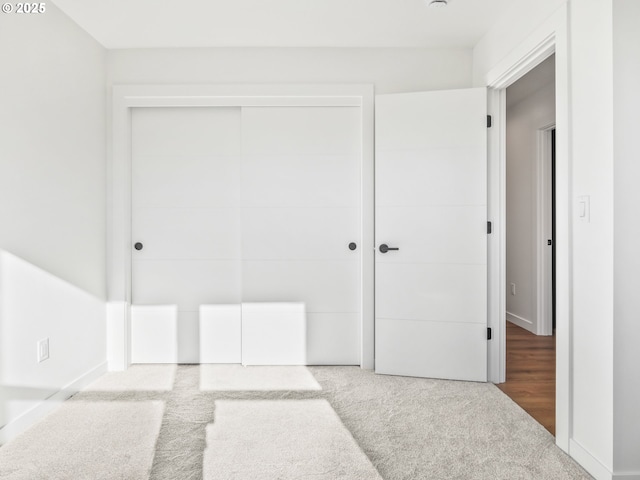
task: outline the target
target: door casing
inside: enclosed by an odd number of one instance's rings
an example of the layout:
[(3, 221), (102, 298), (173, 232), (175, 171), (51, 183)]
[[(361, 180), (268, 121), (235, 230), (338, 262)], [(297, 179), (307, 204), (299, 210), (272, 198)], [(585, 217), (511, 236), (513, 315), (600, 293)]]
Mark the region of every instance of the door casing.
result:
[(537, 303), (536, 335), (553, 335), (552, 319), (553, 315), (553, 306), (552, 253), (553, 247), (547, 244), (547, 239), (553, 239), (552, 230), (552, 174), (551, 170), (552, 166), (551, 153), (552, 148), (551, 135), (555, 127), (555, 123), (542, 127), (537, 131), (538, 149), (536, 171), (536, 227), (535, 238), (537, 255), (536, 281), (538, 294)]
[(556, 283), (556, 443), (561, 449), (570, 454), (572, 398), (571, 384), (572, 292), (571, 278), (572, 264), (571, 248), (572, 228), (571, 216), (573, 209), (571, 177), (569, 92), (568, 6), (564, 4), (541, 26), (482, 78), (483, 85), (489, 86), (488, 111), (493, 118), (493, 128), (489, 129), (488, 150), (489, 187), (488, 191), (489, 219), (494, 225), (494, 234), (489, 237), (489, 296), (488, 300), (489, 326), (493, 329), (495, 342), (489, 344), (489, 379), (495, 383), (505, 382), (506, 362), (506, 236), (505, 228), (506, 222), (506, 88), (555, 53), (556, 129)]

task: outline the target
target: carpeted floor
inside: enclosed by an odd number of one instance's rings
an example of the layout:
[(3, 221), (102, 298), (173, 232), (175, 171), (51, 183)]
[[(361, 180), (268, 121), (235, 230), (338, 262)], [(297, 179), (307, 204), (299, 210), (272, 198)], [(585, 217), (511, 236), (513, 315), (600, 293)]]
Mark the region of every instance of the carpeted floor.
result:
[(554, 445), (554, 437), (493, 385), (377, 375), (354, 367), (272, 367), (139, 365), (125, 372), (108, 374), (71, 399), (42, 422), (0, 449), (0, 479), (113, 479), (220, 480), (367, 479), (404, 480), (425, 479), (533, 479), (538, 480), (587, 479), (592, 478)]

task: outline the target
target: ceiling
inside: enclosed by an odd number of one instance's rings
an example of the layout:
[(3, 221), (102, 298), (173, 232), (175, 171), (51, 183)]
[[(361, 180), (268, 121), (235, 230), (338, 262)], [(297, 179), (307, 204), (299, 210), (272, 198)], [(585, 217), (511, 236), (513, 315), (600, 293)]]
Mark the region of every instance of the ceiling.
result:
[(107, 48), (218, 47), (455, 47), (472, 48), (506, 9), (514, 8), (518, 2), (513, 0), (451, 0), (446, 8), (428, 8), (425, 0), (52, 0), (56, 5), (98, 41)]

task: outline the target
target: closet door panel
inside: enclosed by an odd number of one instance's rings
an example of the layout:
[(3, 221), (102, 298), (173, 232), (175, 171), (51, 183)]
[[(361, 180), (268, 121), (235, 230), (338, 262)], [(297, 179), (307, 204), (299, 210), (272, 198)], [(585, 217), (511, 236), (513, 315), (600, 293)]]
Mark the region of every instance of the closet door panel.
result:
[[(240, 108), (137, 108), (132, 111), (132, 242), (140, 245), (132, 250), (132, 303), (137, 307), (172, 306), (174, 326), (170, 329), (171, 335), (162, 337), (166, 345), (158, 345), (156, 350), (175, 351), (175, 361), (199, 363), (201, 340), (197, 329), (199, 310), (202, 305), (225, 303), (239, 303), (241, 299), (241, 228), (240, 191), (241, 151), (241, 121)], [(132, 338), (133, 349), (156, 336), (154, 319), (157, 311), (157, 322), (167, 322), (168, 308), (132, 308), (133, 335), (140, 338)], [(157, 357), (134, 351), (133, 358), (140, 363), (157, 361)]]
[[(306, 314), (305, 321), (307, 361), (315, 364), (358, 363), (359, 340), (353, 332), (359, 331), (360, 313), (360, 178), (361, 160), (360, 109), (353, 107), (257, 107), (242, 109), (242, 145), (243, 153), (242, 176), (242, 296), (244, 302), (303, 303)], [(350, 242), (355, 244), (355, 249), (349, 249)]]

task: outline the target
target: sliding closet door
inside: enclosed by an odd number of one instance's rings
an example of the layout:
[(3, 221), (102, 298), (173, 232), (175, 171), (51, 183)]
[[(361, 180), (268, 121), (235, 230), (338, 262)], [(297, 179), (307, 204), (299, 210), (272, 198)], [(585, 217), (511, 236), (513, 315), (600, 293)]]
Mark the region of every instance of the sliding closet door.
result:
[(240, 159), (241, 147), (240, 108), (137, 108), (132, 110), (132, 177), (133, 237), (132, 304), (132, 359), (134, 363), (167, 362), (200, 363), (199, 322), (199, 307), (206, 304), (238, 304), (241, 300)]
[(361, 132), (360, 109), (355, 107), (250, 107), (242, 110), (242, 302), (296, 302), (304, 304), (306, 312), (306, 364), (359, 364), (360, 338), (360, 200)]

